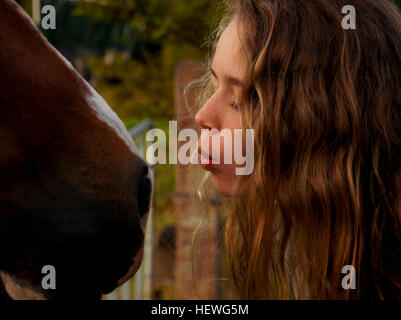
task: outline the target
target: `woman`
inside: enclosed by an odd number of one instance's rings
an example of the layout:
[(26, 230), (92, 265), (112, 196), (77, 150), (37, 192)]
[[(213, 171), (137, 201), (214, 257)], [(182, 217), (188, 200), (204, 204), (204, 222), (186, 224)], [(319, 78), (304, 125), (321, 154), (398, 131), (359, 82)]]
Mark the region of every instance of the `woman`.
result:
[[(233, 0), (228, 5), (228, 12), (220, 27), (205, 91), (212, 90), (194, 119), (204, 129), (254, 129), (254, 172), (249, 175), (235, 175), (236, 164), (203, 164), (217, 190), (229, 197), (230, 210), (226, 227), (226, 245), (234, 283), (240, 298), (317, 299), (401, 298), (401, 14), (389, 0), (351, 0), (346, 2), (356, 9), (356, 29), (342, 29), (344, 0)], [(352, 287), (344, 286), (344, 266), (353, 266), (355, 271), (351, 276)], [(199, 144), (203, 158), (210, 159), (212, 147), (205, 150), (202, 143), (211, 137), (204, 135)], [(228, 145), (220, 144), (221, 160)]]

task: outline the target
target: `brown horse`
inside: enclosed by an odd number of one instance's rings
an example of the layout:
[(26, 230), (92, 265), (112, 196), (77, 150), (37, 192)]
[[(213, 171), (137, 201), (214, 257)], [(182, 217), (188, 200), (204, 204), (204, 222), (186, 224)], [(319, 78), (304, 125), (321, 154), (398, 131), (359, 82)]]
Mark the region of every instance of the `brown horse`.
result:
[[(46, 40), (23, 10), (12, 0), (0, 0), (0, 227), (0, 267), (2, 283), (0, 291), (12, 298), (83, 299), (96, 299), (109, 292), (132, 276), (140, 265), (141, 261), (145, 222), (148, 210), (151, 185), (148, 176), (148, 169), (121, 121), (96, 92)], [(48, 265), (55, 267), (55, 289), (44, 288), (42, 268)]]

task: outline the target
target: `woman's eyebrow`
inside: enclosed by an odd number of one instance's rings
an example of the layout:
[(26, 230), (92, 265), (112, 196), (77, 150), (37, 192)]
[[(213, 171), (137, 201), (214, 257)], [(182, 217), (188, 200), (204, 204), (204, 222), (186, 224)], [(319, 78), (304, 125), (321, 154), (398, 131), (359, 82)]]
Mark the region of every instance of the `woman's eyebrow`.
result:
[[(243, 87), (244, 85), (242, 81), (234, 77), (228, 75), (224, 75), (224, 77), (223, 77), (225, 81), (235, 86), (238, 86)], [(210, 71), (214, 78), (216, 78), (218, 81), (218, 78), (215, 71), (214, 72), (213, 68), (210, 68)]]

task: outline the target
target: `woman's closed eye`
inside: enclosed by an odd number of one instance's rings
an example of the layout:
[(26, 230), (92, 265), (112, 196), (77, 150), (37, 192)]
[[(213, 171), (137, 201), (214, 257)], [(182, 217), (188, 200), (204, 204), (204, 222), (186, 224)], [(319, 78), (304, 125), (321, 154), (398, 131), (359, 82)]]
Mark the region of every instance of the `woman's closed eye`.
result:
[(238, 111), (240, 108), (241, 107), (240, 104), (234, 101), (231, 101), (230, 104), (230, 106), (234, 109)]
[[(219, 89), (219, 87), (215, 85), (213, 85), (210, 90), (209, 94), (208, 95), (208, 100), (212, 98), (217, 92)], [(230, 107), (231, 107), (235, 110), (239, 110), (241, 106), (240, 103), (239, 103), (234, 100), (232, 100), (228, 103)]]

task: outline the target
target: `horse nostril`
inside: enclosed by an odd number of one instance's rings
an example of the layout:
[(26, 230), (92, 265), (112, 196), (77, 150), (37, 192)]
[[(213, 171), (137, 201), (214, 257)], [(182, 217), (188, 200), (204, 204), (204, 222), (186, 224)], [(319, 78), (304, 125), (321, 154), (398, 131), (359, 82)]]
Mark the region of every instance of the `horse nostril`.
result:
[(150, 207), (151, 193), (152, 189), (152, 185), (151, 181), (148, 176), (148, 170), (147, 167), (141, 178), (140, 179), (138, 189), (138, 204), (140, 216), (141, 217), (147, 213), (149, 211)]

